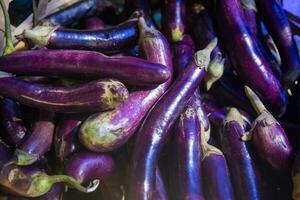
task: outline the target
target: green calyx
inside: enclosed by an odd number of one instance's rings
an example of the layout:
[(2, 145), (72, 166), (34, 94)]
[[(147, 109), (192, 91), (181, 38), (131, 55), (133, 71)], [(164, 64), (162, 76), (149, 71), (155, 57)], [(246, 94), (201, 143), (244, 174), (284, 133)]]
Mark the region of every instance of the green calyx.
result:
[(34, 163), (38, 160), (38, 157), (32, 154), (30, 154), (24, 151), (17, 149), (16, 149), (14, 153), (14, 155), (16, 159), (15, 164), (21, 166), (25, 166), (30, 165)]

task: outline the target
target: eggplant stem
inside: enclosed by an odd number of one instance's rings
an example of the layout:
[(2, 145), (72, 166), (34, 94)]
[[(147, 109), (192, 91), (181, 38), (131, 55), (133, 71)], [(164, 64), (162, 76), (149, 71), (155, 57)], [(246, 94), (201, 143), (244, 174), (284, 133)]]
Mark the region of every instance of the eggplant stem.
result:
[(16, 51), (14, 47), (12, 37), (10, 25), (10, 20), (9, 15), (3, 0), (0, 0), (0, 2), (1, 6), (5, 21), (5, 38), (6, 42), (4, 50), (3, 55), (6, 55), (11, 53), (15, 51)]
[(239, 109), (237, 109), (233, 107), (231, 107), (228, 112), (223, 122), (224, 124), (228, 123), (232, 121), (234, 121), (238, 123), (242, 126), (245, 124), (245, 121), (244, 121), (242, 116), (238, 110)]
[(213, 59), (210, 64), (209, 64), (207, 68), (207, 72), (205, 78), (205, 82), (206, 90), (209, 91), (212, 86), (215, 82), (221, 78), (224, 72), (224, 66), (225, 60), (226, 59), (222, 58), (222, 54), (218, 53)]
[(14, 155), (16, 158), (16, 163), (14, 164), (21, 166), (25, 166), (30, 165), (37, 161), (38, 159), (38, 157), (32, 154), (26, 152), (19, 149), (16, 149), (14, 153)]
[(254, 109), (257, 113), (259, 115), (264, 112), (268, 112), (268, 111), (257, 95), (254, 93), (252, 89), (251, 89), (247, 86), (245, 86), (245, 91), (246, 95), (250, 101), (251, 104)]
[(216, 37), (215, 38), (211, 40), (207, 46), (203, 49), (198, 51), (194, 54), (194, 59), (196, 64), (199, 68), (203, 68), (203, 66), (206, 70), (207, 72), (207, 68), (210, 62), (210, 57), (211, 53), (216, 46), (217, 46), (218, 40)]

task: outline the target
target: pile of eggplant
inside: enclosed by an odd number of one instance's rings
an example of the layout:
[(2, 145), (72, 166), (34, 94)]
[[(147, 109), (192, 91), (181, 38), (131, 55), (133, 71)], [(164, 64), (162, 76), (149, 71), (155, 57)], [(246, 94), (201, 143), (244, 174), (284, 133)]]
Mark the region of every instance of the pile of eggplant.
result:
[[(12, 35), (10, 17), (3, 0), (0, 1), (5, 20), (5, 46), (0, 62), (0, 199), (11, 200), (60, 200), (64, 199), (129, 200), (300, 200), (300, 56), (295, 37), (300, 35), (300, 11), (286, 5), (290, 2), (300, 5), (298, 1), (256, 0), (124, 0), (82, 0), (64, 7), (40, 20), (18, 36)], [(14, 37), (25, 45), (16, 44)]]

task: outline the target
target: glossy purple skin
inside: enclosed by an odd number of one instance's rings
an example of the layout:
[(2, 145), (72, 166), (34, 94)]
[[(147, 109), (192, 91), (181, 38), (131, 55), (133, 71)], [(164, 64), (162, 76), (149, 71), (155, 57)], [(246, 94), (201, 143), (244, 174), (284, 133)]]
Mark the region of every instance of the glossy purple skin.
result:
[(164, 32), (169, 41), (173, 42), (180, 41), (182, 38), (185, 31), (185, 9), (186, 11), (185, 5), (185, 1), (183, 0), (167, 0), (163, 3), (165, 3), (164, 18), (164, 22), (162, 26), (164, 30), (163, 32)]
[(44, 111), (40, 111), (39, 116), (40, 114), (38, 121), (34, 122), (33, 126), (29, 132), (27, 137), (23, 140), (17, 149), (25, 152), (38, 158), (42, 157), (50, 148), (52, 144), (55, 126), (53, 120), (53, 114)]
[(284, 130), (278, 122), (273, 120), (269, 121), (267, 116), (259, 116), (254, 123), (254, 127), (251, 131), (253, 134), (253, 141), (257, 154), (264, 163), (266, 163), (269, 168), (277, 172), (281, 173), (285, 171), (290, 167), (292, 156), (292, 148)]
[(243, 200), (256, 200), (261, 199), (259, 195), (259, 190), (257, 180), (254, 169), (254, 165), (253, 161), (248, 152), (245, 142), (240, 140), (241, 135), (245, 133), (243, 126), (238, 122), (234, 120), (228, 122), (223, 124), (221, 136), (221, 149), (225, 156), (230, 171), (230, 175), (235, 194), (236, 199)]
[(92, 30), (99, 30), (104, 29), (105, 25), (103, 21), (98, 17), (96, 16), (91, 16), (93, 17), (86, 18), (84, 21), (84, 23), (85, 29)]
[[(97, 52), (74, 50), (37, 50), (33, 51), (22, 51), (6, 56), (0, 57), (0, 70), (20, 75), (30, 75), (62, 77), (82, 79), (114, 78), (127, 85), (138, 86), (154, 86), (166, 82), (170, 77), (170, 71), (164, 65), (151, 62), (135, 57), (125, 56), (114, 56), (110, 57)], [(23, 61), (27, 59), (27, 63)]]
[(194, 200), (204, 200), (204, 196), (202, 186), (201, 159), (200, 134), (201, 132), (199, 119), (196, 110), (192, 106), (187, 105), (181, 114), (179, 119), (179, 123), (176, 136), (178, 152), (177, 157), (178, 173), (177, 171), (178, 181), (178, 187), (180, 196), (179, 199)]
[(78, 153), (76, 154), (75, 154), (68, 160), (66, 164), (65, 169), (66, 174), (74, 178), (81, 183), (82, 183), (96, 179), (105, 180), (114, 171), (116, 167), (115, 162), (110, 155), (106, 154), (92, 153)]
[(70, 118), (72, 119), (64, 119), (60, 121), (57, 125), (55, 133), (54, 142), (54, 146), (56, 154), (56, 155), (60, 160), (64, 160), (78, 149), (77, 139), (77, 135), (81, 122), (82, 124), (82, 119), (74, 119)]
[(273, 74), (270, 65), (261, 52), (257, 43), (252, 34), (247, 27), (243, 15), (241, 6), (238, 0), (221, 0), (223, 1), (218, 1), (217, 6), (218, 27), (222, 35), (224, 44), (232, 64), (238, 74), (239, 78), (247, 85), (254, 89), (256, 93), (258, 93), (264, 103), (274, 114), (279, 115), (283, 114), (286, 108), (287, 100), (286, 94), (281, 86), (279, 82)]
[(261, 0), (257, 1), (257, 5), (258, 9), (261, 14), (264, 21), (278, 49), (282, 62), (284, 74), (284, 79), (285, 83), (288, 87), (292, 86), (297, 79), (300, 73), (300, 60), (298, 51), (288, 19), (282, 7), (274, 0)]
[[(167, 91), (158, 101), (152, 109), (148, 113), (142, 125), (137, 133), (137, 137), (134, 146), (130, 172), (130, 186), (129, 194), (131, 199), (151, 199), (154, 189), (153, 189), (155, 181), (155, 168), (158, 160), (158, 156), (172, 126), (188, 101), (199, 85), (205, 74), (205, 69), (197, 67), (192, 60), (184, 74), (177, 78)], [(148, 185), (148, 187), (144, 187), (144, 185)]]
[(202, 164), (203, 182), (204, 190), (206, 199), (213, 200), (231, 200), (235, 199), (231, 183), (229, 171), (224, 155), (213, 152), (212, 152), (203, 158), (201, 164)]
[(155, 184), (156, 188), (153, 195), (152, 200), (168, 200), (168, 196), (166, 191), (164, 183), (162, 178), (161, 175), (159, 168), (157, 168), (156, 171), (156, 182)]
[[(140, 55), (147, 60), (154, 63), (165, 65), (171, 73), (171, 76), (168, 81), (152, 90), (142, 90), (131, 92), (127, 100), (118, 106), (115, 110), (108, 112), (95, 114), (89, 117), (84, 123), (88, 124), (91, 122), (97, 122), (97, 130), (106, 130), (107, 132), (97, 132), (92, 136), (94, 144), (86, 140), (89, 131), (84, 131), (82, 128), (85, 125), (82, 125), (79, 136), (80, 141), (84, 146), (93, 151), (110, 151), (119, 147), (127, 142), (130, 137), (134, 134), (148, 111), (162, 94), (167, 90), (172, 80), (173, 69), (172, 67), (171, 52), (168, 43), (163, 35), (158, 31), (152, 28), (153, 29), (140, 29), (140, 39), (139, 43), (140, 51)], [(107, 144), (101, 144), (104, 139), (112, 134), (117, 136), (114, 142), (110, 142)], [(95, 145), (98, 135), (102, 137), (100, 141), (99, 145)]]
[(136, 20), (130, 20), (111, 28), (100, 30), (80, 30), (74, 29), (58, 28), (53, 32), (51, 34), (50, 38), (48, 39), (46, 47), (53, 49), (71, 49), (86, 50), (99, 51), (106, 54), (115, 54), (134, 46), (137, 42), (138, 38), (138, 31), (137, 24)]
[(52, 14), (46, 17), (46, 18), (43, 22), (49, 23), (55, 25), (59, 25), (64, 26), (76, 21), (84, 17), (95, 14), (97, 12), (101, 12), (104, 8), (109, 6), (111, 5), (110, 1), (106, 0), (86, 0), (84, 1), (80, 1), (66, 8)]
[(256, 7), (255, 0), (240, 0), (241, 3), (243, 7), (244, 17), (245, 17), (245, 21), (249, 29), (256, 39), (258, 35), (258, 19)]
[(14, 145), (18, 145), (24, 137), (26, 133), (26, 128), (23, 123), (21, 116), (19, 104), (12, 100), (8, 99), (3, 99), (0, 104), (0, 113), (2, 120), (2, 124), (5, 134), (6, 138), (10, 141), (10, 143)]
[(128, 92), (124, 85), (119, 82), (111, 80), (101, 81), (93, 81), (78, 87), (67, 88), (65, 87), (57, 87), (48, 85), (38, 84), (26, 82), (20, 79), (12, 77), (0, 79), (0, 93), (5, 97), (13, 99), (23, 104), (41, 109), (47, 110), (53, 112), (63, 112), (68, 113), (85, 112), (93, 112), (103, 110), (108, 110), (113, 108), (117, 105), (111, 105), (108, 101), (108, 99), (102, 97), (108, 88), (103, 87), (109, 83), (111, 86), (110, 90), (113, 96), (109, 98), (118, 103), (122, 102), (128, 96)]

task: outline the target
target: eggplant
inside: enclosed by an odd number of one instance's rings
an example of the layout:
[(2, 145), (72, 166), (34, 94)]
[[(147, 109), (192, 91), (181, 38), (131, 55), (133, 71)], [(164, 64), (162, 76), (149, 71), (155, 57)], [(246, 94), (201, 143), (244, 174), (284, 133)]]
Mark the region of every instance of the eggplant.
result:
[(3, 129), (7, 138), (11, 144), (16, 145), (18, 145), (22, 140), (26, 134), (26, 128), (21, 117), (20, 108), (18, 103), (10, 99), (3, 99), (0, 103), (0, 114), (2, 119), (2, 123)]
[(65, 119), (63, 119), (58, 123), (55, 131), (54, 140), (54, 146), (56, 154), (57, 157), (62, 161), (63, 161), (69, 156), (77, 150), (78, 150), (77, 138), (77, 134), (79, 130), (80, 125), (82, 122), (83, 118), (81, 117), (69, 117)]
[(33, 126), (28, 135), (28, 137), (26, 137), (15, 151), (14, 154), (15, 158), (14, 163), (17, 165), (30, 165), (32, 164), (41, 158), (50, 148), (52, 144), (55, 126), (53, 121), (54, 115), (50, 113), (44, 111), (40, 111), (39, 115), (39, 119), (33, 124)]
[(204, 134), (200, 130), (200, 124), (199, 119), (197, 115), (196, 109), (192, 106), (188, 104), (183, 111), (180, 116), (176, 135), (177, 151), (177, 172), (179, 195), (175, 198), (182, 199), (200, 199), (198, 200), (204, 199), (204, 195), (202, 186), (201, 167), (201, 157), (202, 159), (200, 144), (200, 134)]
[[(170, 76), (170, 72), (166, 67), (161, 64), (146, 61), (142, 59), (128, 56), (117, 56), (109, 57), (101, 53), (76, 50), (36, 50), (34, 51), (21, 51), (6, 56), (0, 57), (0, 70), (19, 75), (29, 75), (62, 77), (84, 79), (114, 78), (127, 85), (138, 86), (143, 87), (148, 86), (155, 86), (168, 80)], [(28, 60), (24, 63), (24, 59)]]
[(107, 0), (83, 0), (85, 1), (80, 1), (71, 5), (52, 14), (48, 16), (43, 20), (39, 23), (42, 24), (57, 26), (55, 25), (65, 26), (77, 21), (78, 20), (84, 17), (90, 16), (102, 11), (107, 7), (112, 6), (112, 5), (111, 1)]
[(115, 165), (115, 161), (107, 154), (92, 153), (86, 152), (87, 153), (82, 152), (84, 153), (78, 153), (73, 155), (67, 162), (65, 168), (66, 174), (74, 178), (81, 183), (82, 183), (96, 179), (105, 180), (113, 172), (116, 167)]
[(224, 0), (216, 2), (216, 7), (218, 27), (222, 36), (222, 42), (224, 43), (226, 51), (239, 77), (245, 84), (250, 86), (257, 93), (268, 108), (276, 115), (281, 115), (286, 111), (287, 97), (285, 92), (271, 70), (270, 64), (268, 62), (264, 57), (252, 33), (250, 32), (245, 23), (245, 19), (243, 15), (241, 6), (238, 0)]
[(115, 110), (107, 112), (99, 113), (90, 116), (81, 126), (79, 136), (80, 141), (84, 146), (93, 151), (100, 152), (110, 151), (119, 147), (127, 142), (130, 137), (134, 134), (147, 112), (157, 100), (166, 90), (169, 86), (171, 82), (172, 72), (172, 64), (169, 46), (165, 38), (160, 32), (153, 28), (149, 28), (142, 19), (139, 20), (140, 32), (140, 40), (139, 44), (141, 52), (140, 51), (141, 56), (149, 61), (156, 63), (165, 65), (171, 73), (171, 76), (167, 82), (151, 90), (147, 90), (135, 91), (130, 94), (127, 100), (118, 106)]
[(247, 140), (253, 141), (253, 145), (258, 155), (263, 162), (269, 166), (269, 169), (276, 171), (281, 174), (286, 171), (290, 167), (292, 156), (292, 148), (285, 132), (278, 121), (270, 114), (258, 97), (249, 87), (245, 86), (245, 91), (252, 105), (256, 111), (259, 116), (255, 120), (252, 125), (251, 129), (248, 133), (243, 135), (242, 139)]
[(300, 184), (299, 186), (300, 180), (300, 174), (299, 176), (300, 170), (300, 150), (298, 150), (298, 151), (295, 158), (293, 165), (292, 172), (293, 190), (292, 196), (294, 200), (299, 199), (300, 195)]
[(218, 39), (213, 39), (204, 50), (198, 51), (195, 55), (195, 60), (192, 59), (184, 74), (177, 78), (175, 81), (161, 98), (157, 102), (153, 108), (149, 111), (137, 133), (137, 137), (135, 141), (131, 164), (130, 163), (129, 178), (130, 182), (129, 187), (129, 194), (128, 192), (129, 199), (151, 199), (154, 191), (155, 175), (155, 169), (160, 151), (169, 134), (168, 134), (176, 119), (204, 77), (205, 73), (205, 69), (208, 65), (210, 61), (210, 56), (211, 52), (216, 45)]
[(103, 21), (98, 17), (96, 16), (91, 16), (93, 17), (89, 17), (84, 19), (84, 23), (85, 29), (92, 30), (100, 30), (104, 29), (105, 25)]
[(236, 199), (245, 200), (247, 199), (252, 200), (256, 200), (261, 199), (260, 194), (260, 190), (255, 172), (254, 164), (252, 159), (249, 154), (245, 142), (241, 141), (240, 138), (245, 132), (244, 126), (244, 122), (241, 115), (237, 109), (231, 108), (224, 119), (223, 124), (221, 130), (221, 149), (225, 156), (230, 172), (230, 176), (232, 181), (232, 185), (234, 189)]
[(241, 4), (243, 7), (244, 15), (246, 24), (253, 35), (256, 39), (258, 36), (258, 21), (257, 10), (255, 0), (240, 0)]
[(106, 54), (115, 54), (127, 49), (133, 46), (137, 43), (138, 38), (137, 19), (132, 19), (111, 28), (100, 30), (86, 30), (68, 29), (59, 27), (47, 26), (37, 26), (31, 30), (24, 30), (24, 37), (32, 41), (33, 43), (53, 49), (69, 49), (88, 50), (99, 51)]
[(277, 1), (273, 0), (261, 0), (257, 1), (257, 5), (259, 13), (261, 14), (262, 18), (266, 25), (270, 34), (274, 40), (279, 52), (282, 62), (284, 77), (285, 86), (288, 88), (292, 88), (296, 83), (295, 83), (300, 73), (300, 60), (298, 51), (288, 19), (283, 8)]
[(168, 198), (168, 197), (165, 187), (159, 168), (156, 168), (156, 189), (153, 195), (153, 196), (152, 200), (167, 200)]
[(164, 22), (162, 27), (165, 34), (169, 41), (174, 42), (182, 40), (183, 35), (185, 31), (185, 11), (186, 9), (184, 0), (165, 0), (164, 3), (164, 8), (165, 6), (164, 13)]
[(53, 112), (75, 113), (78, 112), (93, 112), (102, 110), (103, 111), (115, 108), (115, 107), (128, 98), (128, 92), (125, 86), (121, 83), (113, 79), (93, 81), (78, 87), (73, 87), (69, 88), (63, 87), (58, 87), (40, 84), (30, 83), (14, 77), (9, 77), (5, 78), (0, 78), (0, 95), (15, 100), (23, 104)]

